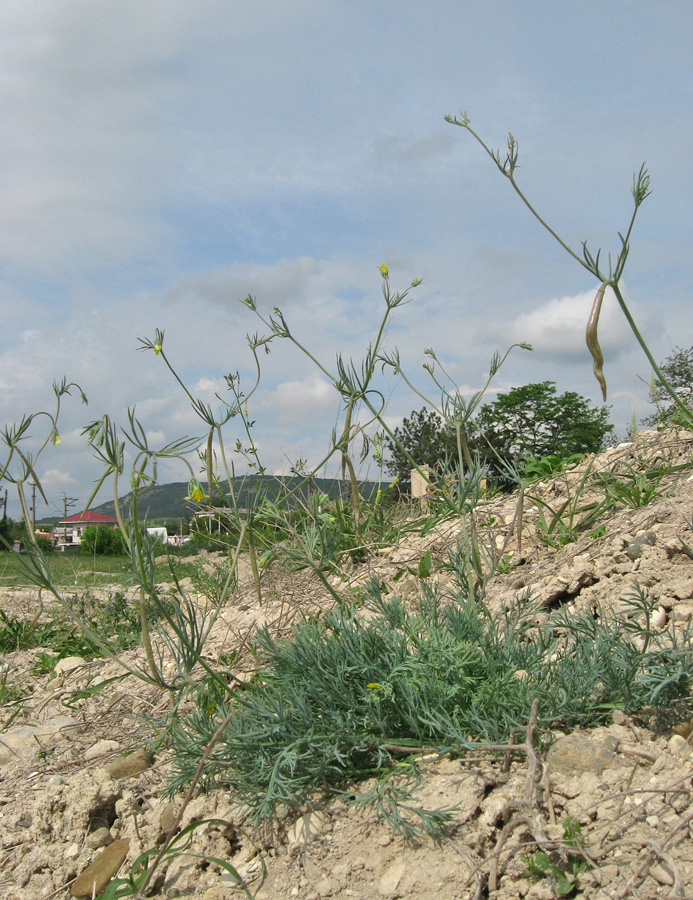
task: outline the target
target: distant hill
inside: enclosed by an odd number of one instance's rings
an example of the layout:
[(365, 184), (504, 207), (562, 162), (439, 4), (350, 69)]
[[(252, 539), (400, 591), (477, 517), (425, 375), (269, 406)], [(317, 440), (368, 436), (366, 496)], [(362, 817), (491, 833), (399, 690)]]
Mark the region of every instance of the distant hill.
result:
[[(349, 496), (350, 486), (348, 481), (336, 479), (312, 478), (309, 488), (298, 475), (289, 477), (248, 475), (236, 478), (234, 485), (240, 507), (245, 509), (251, 496), (262, 490), (270, 495), (298, 489), (293, 504), (297, 505), (306, 500), (310, 491), (318, 491), (332, 498)], [(153, 520), (178, 520), (189, 517), (201, 507), (187, 500), (188, 481), (155, 485), (140, 494), (138, 502), (138, 515), (140, 519)], [(379, 486), (373, 482), (361, 482), (360, 487), (361, 496), (370, 500)], [(110, 501), (92, 507), (93, 511), (115, 517), (114, 501)], [(123, 514), (129, 517), (133, 496), (131, 492), (119, 498)], [(62, 517), (53, 517), (40, 520), (37, 524), (54, 524)], [(227, 501), (217, 498), (213, 503), (225, 506)]]

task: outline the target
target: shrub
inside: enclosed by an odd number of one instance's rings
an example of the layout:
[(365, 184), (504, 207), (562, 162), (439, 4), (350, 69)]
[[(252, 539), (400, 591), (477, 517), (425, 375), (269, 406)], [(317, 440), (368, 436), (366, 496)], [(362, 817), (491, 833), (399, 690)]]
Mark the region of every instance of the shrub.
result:
[(85, 554), (112, 555), (122, 555), (127, 552), (123, 539), (120, 532), (103, 525), (93, 527), (89, 527), (82, 533), (80, 547), (81, 552)]

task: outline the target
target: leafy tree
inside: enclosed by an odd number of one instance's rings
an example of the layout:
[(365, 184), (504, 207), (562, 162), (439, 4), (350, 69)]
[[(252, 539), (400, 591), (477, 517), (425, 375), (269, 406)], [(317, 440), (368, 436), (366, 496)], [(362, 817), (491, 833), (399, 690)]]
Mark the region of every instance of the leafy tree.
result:
[[(681, 399), (689, 408), (693, 406), (693, 346), (686, 350), (678, 348), (660, 364), (659, 368)], [(653, 376), (650, 386), (650, 402), (655, 405), (657, 412), (643, 420), (643, 424), (654, 425), (662, 425), (672, 423), (683, 423), (680, 418), (682, 414), (658, 380)]]
[[(555, 383), (548, 381), (514, 388), (506, 394), (499, 394), (496, 400), (482, 407), (473, 422), (473, 433), (468, 437), (471, 451), (487, 463), (492, 472), (502, 475), (504, 463), (521, 464), (528, 459), (549, 456), (565, 459), (573, 455), (600, 451), (614, 426), (609, 424), (609, 407), (592, 408), (587, 400), (573, 391), (558, 395)], [(386, 436), (384, 444), (391, 458), (384, 464), (389, 474), (398, 476), (398, 484), (403, 491), (409, 491), (411, 463), (404, 453), (405, 449), (416, 463), (435, 469), (447, 460), (457, 461), (457, 446), (454, 430), (436, 413), (423, 409), (414, 413), (393, 431), (399, 445)]]
[(573, 391), (558, 396), (555, 383), (547, 381), (514, 388), (506, 394), (499, 394), (495, 401), (482, 407), (475, 421), (489, 464), (496, 470), (503, 469), (498, 461), (520, 463), (532, 456), (538, 458), (551, 455), (564, 459), (574, 454), (600, 451), (614, 426), (608, 422), (609, 407), (592, 408), (587, 400)]
[(86, 528), (82, 534), (80, 544), (80, 551), (85, 554), (112, 555), (120, 555), (125, 553), (125, 545), (119, 530), (115, 530), (103, 525)]
[(0, 520), (0, 551), (4, 550), (11, 549), (12, 545), (15, 540), (22, 540), (27, 537), (25, 527), (23, 521), (16, 522), (11, 518), (3, 516)]
[(412, 411), (410, 417), (403, 420), (402, 425), (393, 430), (397, 442), (386, 436), (384, 443), (390, 457), (385, 463), (386, 472), (398, 478), (398, 486), (401, 492), (409, 492), (411, 487), (410, 473), (412, 466), (406, 452), (419, 466), (427, 466), (434, 469), (445, 459), (455, 459), (457, 455), (457, 446), (454, 432), (439, 415), (424, 408), (418, 411)]

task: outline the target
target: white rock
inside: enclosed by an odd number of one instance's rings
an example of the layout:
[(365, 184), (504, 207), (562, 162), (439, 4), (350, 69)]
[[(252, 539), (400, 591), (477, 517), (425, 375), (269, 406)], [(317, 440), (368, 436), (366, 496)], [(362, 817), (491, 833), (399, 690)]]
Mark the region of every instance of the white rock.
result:
[(120, 749), (120, 745), (118, 741), (104, 739), (99, 741), (86, 750), (84, 754), (84, 759), (88, 761), (95, 759), (110, 752), (116, 751)]
[(65, 674), (86, 664), (86, 660), (84, 658), (77, 656), (73, 656), (69, 657), (66, 657), (58, 661), (54, 669), (55, 675)]
[(300, 817), (289, 830), (287, 836), (289, 848), (308, 843), (320, 834), (326, 829), (327, 823), (324, 813), (318, 810), (313, 810)]
[(80, 855), (80, 847), (78, 843), (71, 843), (66, 849), (63, 854), (64, 860), (76, 860)]
[(661, 865), (656, 864), (650, 867), (649, 873), (658, 883), (670, 886), (674, 884), (674, 877), (670, 872)]
[(5, 764), (16, 758), (34, 755), (42, 748), (45, 738), (59, 733), (65, 728), (64, 736), (70, 736), (69, 726), (74, 726), (78, 724), (74, 718), (67, 716), (59, 716), (40, 725), (35, 726), (31, 725), (20, 726), (3, 732), (0, 744), (0, 765)]
[(397, 895), (397, 890), (406, 868), (403, 860), (397, 860), (391, 864), (381, 877), (378, 884), (378, 889), (380, 894), (387, 897), (392, 897)]
[(660, 606), (653, 611), (651, 619), (652, 626), (658, 630), (662, 629), (666, 626), (667, 616), (666, 611)]
[(671, 754), (684, 758), (690, 756), (693, 749), (686, 739), (675, 733), (669, 740), (667, 744), (667, 748)]

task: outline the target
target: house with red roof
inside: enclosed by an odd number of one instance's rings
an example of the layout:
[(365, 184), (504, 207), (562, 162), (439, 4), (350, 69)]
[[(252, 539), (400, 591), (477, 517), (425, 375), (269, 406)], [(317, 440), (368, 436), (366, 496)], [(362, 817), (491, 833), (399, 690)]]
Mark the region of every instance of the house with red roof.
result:
[(93, 511), (88, 509), (87, 511), (60, 520), (54, 528), (54, 534), (57, 538), (59, 545), (78, 545), (81, 541), (82, 534), (86, 528), (102, 525), (115, 530), (118, 526), (117, 519)]

